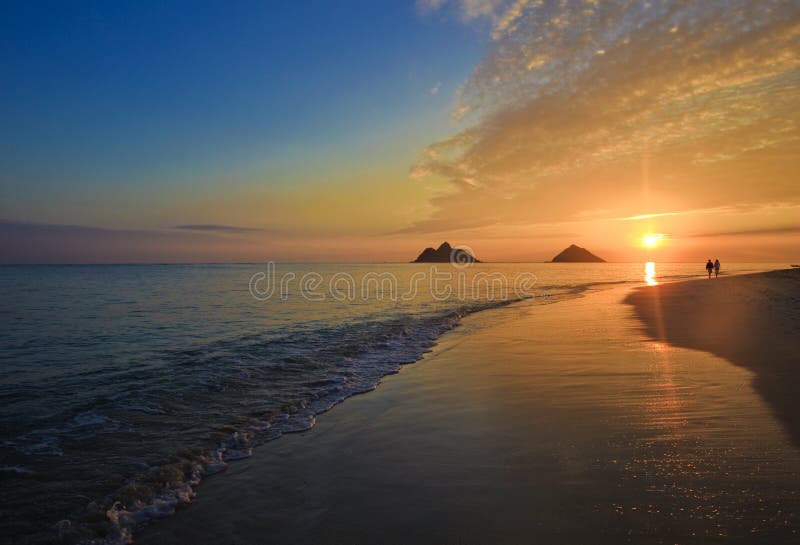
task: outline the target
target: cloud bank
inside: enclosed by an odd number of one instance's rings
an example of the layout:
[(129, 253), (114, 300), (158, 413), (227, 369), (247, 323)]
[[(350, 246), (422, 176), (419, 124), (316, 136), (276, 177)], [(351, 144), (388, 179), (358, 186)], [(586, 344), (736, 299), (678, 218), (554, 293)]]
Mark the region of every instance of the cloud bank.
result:
[[(411, 173), (416, 178), (432, 177), (449, 180), (450, 190), (431, 198), (435, 213), (411, 225), (406, 231), (422, 233), (500, 225), (549, 223), (579, 219), (596, 211), (608, 218), (731, 206), (790, 206), (800, 204), (800, 189), (795, 179), (800, 165), (800, 3), (769, 1), (693, 2), (667, 1), (545, 1), (481, 2), (464, 0), (449, 3), (466, 21), (482, 17), (491, 22), (492, 49), (457, 93), (452, 114), (466, 126), (454, 136), (425, 147)], [(427, 10), (448, 9), (445, 1), (427, 2)]]
[(186, 231), (193, 231), (219, 233), (227, 233), (236, 234), (243, 233), (264, 232), (266, 229), (214, 224), (186, 224), (184, 225), (178, 225), (174, 226), (174, 229)]

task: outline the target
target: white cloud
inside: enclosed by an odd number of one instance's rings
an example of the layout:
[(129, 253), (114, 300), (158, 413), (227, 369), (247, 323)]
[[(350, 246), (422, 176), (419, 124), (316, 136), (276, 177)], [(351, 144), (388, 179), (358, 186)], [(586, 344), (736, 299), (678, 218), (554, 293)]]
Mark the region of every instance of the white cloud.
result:
[(418, 8), (424, 13), (435, 11), (441, 8), (448, 0), (417, 0), (416, 4)]
[(540, 6), (542, 2), (531, 0), (516, 0), (506, 9), (504, 13), (497, 18), (492, 34), (492, 38), (497, 41), (509, 32), (513, 32), (517, 30), (518, 21), (528, 6)]
[(507, 9), (508, 0), (417, 0), (417, 6), (424, 14), (442, 9), (447, 4), (452, 5), (459, 13), (464, 20), (469, 21), (483, 17), (488, 17), (494, 20), (499, 20), (501, 12)]

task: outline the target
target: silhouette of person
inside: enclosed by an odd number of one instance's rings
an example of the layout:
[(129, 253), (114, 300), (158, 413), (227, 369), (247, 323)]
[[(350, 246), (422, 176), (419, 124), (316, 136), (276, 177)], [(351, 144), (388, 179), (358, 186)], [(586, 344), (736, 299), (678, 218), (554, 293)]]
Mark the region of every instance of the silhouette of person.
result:
[(708, 275), (709, 280), (711, 277), (712, 271), (714, 268), (714, 266), (711, 260), (710, 259), (707, 261), (706, 268)]
[(719, 260), (717, 259), (716, 258), (714, 264), (715, 278), (718, 277), (719, 272), (720, 268), (721, 265)]

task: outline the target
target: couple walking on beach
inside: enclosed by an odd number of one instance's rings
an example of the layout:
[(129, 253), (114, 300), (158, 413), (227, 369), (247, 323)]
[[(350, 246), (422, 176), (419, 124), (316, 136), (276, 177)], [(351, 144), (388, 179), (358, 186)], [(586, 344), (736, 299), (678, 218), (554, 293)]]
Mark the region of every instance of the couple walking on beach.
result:
[(717, 258), (712, 264), (711, 258), (707, 261), (706, 268), (709, 279), (710, 279), (713, 270), (716, 279), (718, 276), (721, 264)]

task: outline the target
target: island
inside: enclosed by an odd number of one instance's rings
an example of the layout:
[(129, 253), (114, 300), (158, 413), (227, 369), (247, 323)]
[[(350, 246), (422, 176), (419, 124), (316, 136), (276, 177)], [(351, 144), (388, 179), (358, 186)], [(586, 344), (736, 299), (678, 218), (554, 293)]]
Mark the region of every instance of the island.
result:
[(553, 258), (551, 262), (574, 263), (603, 263), (607, 261), (593, 254), (587, 250), (572, 243), (570, 246)]
[(447, 262), (462, 263), (479, 263), (481, 262), (465, 249), (459, 248), (453, 249), (448, 242), (444, 242), (436, 249), (431, 247), (425, 248), (412, 263), (443, 263)]

